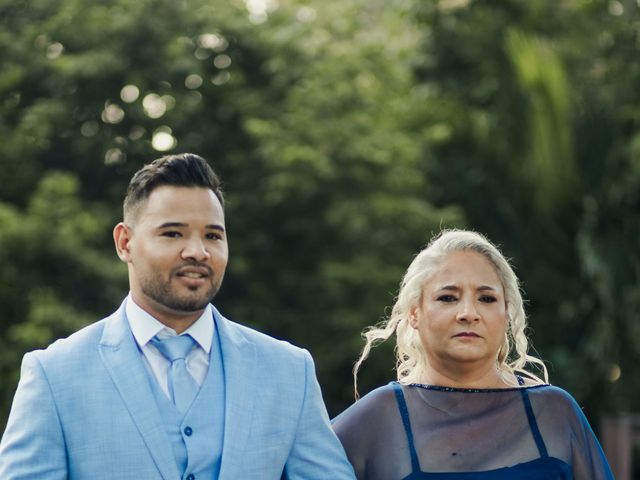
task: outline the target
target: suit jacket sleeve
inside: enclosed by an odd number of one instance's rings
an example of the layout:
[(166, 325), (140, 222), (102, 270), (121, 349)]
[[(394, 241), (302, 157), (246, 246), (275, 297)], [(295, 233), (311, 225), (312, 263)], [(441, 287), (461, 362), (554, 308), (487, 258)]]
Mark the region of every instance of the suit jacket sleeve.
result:
[(64, 438), (55, 403), (45, 373), (35, 351), (25, 355), (22, 365), (20, 381), (14, 399), (7, 426), (0, 443), (0, 478), (4, 480), (25, 480), (29, 479), (50, 480), (67, 479), (66, 455)]
[(316, 378), (313, 360), (308, 352), (304, 350), (305, 362), (305, 393), (302, 408), (300, 414), (294, 443), (285, 467), (284, 478), (291, 480), (325, 480), (329, 477), (333, 480), (349, 480), (356, 479), (353, 470), (346, 457), (344, 450), (330, 426), (328, 415), (322, 397), (319, 384)]

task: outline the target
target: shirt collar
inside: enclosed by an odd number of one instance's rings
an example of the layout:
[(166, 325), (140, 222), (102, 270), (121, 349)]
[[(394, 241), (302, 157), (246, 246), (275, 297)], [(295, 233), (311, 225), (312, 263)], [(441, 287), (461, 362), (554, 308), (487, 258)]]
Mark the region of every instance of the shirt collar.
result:
[[(131, 330), (138, 345), (142, 348), (155, 336), (158, 335), (161, 338), (178, 335), (174, 330), (166, 326), (152, 316), (135, 303), (130, 294), (126, 300), (125, 311)], [(189, 334), (200, 346), (207, 354), (210, 352), (214, 330), (214, 319), (211, 304), (208, 304), (202, 314), (183, 334)]]

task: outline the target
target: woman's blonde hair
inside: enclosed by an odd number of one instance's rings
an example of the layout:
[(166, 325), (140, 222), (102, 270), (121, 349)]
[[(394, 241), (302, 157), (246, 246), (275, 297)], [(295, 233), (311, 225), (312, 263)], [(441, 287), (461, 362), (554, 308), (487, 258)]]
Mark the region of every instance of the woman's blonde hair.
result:
[[(434, 237), (422, 251), (418, 253), (409, 266), (402, 280), (397, 298), (389, 318), (378, 325), (367, 328), (363, 333), (366, 343), (353, 369), (354, 383), (357, 397), (357, 374), (363, 362), (368, 356), (372, 347), (386, 340), (395, 333), (396, 337), (396, 368), (398, 381), (404, 384), (420, 383), (427, 364), (427, 358), (418, 333), (409, 323), (410, 310), (420, 304), (423, 287), (445, 257), (451, 253), (461, 251), (474, 251), (484, 256), (494, 267), (504, 289), (508, 325), (503, 342), (497, 355), (497, 366), (500, 372), (507, 381), (514, 381), (516, 372), (520, 372), (536, 382), (548, 382), (548, 374), (544, 363), (539, 359), (528, 354), (528, 341), (525, 333), (526, 325), (526, 317), (518, 279), (508, 261), (494, 245), (481, 234), (471, 231), (454, 229), (443, 231)], [(533, 373), (525, 370), (527, 364), (536, 364), (543, 375), (543, 380)]]

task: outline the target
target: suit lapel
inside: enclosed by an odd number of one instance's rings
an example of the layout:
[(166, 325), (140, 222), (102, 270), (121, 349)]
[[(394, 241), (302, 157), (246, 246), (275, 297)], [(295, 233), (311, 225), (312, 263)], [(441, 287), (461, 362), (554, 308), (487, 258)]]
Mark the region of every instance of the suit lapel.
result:
[(255, 346), (247, 340), (245, 336), (238, 327), (223, 317), (214, 307), (214, 316), (220, 338), (225, 380), (225, 419), (223, 447), (219, 480), (239, 478), (236, 472), (243, 462), (243, 456), (249, 437), (254, 407), (255, 389)]
[(140, 352), (128, 324), (123, 303), (120, 309), (107, 319), (102, 339), (99, 348), (101, 356), (110, 375), (146, 445), (164, 480), (171, 480), (178, 479), (180, 475), (176, 466), (173, 453), (166, 431), (149, 385), (149, 378), (143, 363)]

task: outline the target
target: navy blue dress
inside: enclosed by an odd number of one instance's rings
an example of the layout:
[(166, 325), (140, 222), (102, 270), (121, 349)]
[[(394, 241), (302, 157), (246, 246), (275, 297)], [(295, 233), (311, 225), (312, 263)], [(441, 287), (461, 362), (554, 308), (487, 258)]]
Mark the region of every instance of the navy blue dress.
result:
[(598, 442), (581, 410), (571, 396), (562, 389), (548, 385), (501, 389), (460, 389), (414, 384), (405, 386), (394, 382), (375, 390), (358, 401), (333, 421), (334, 429), (343, 444), (359, 480), (466, 480), (536, 480), (540, 479), (613, 480), (613, 476)]

